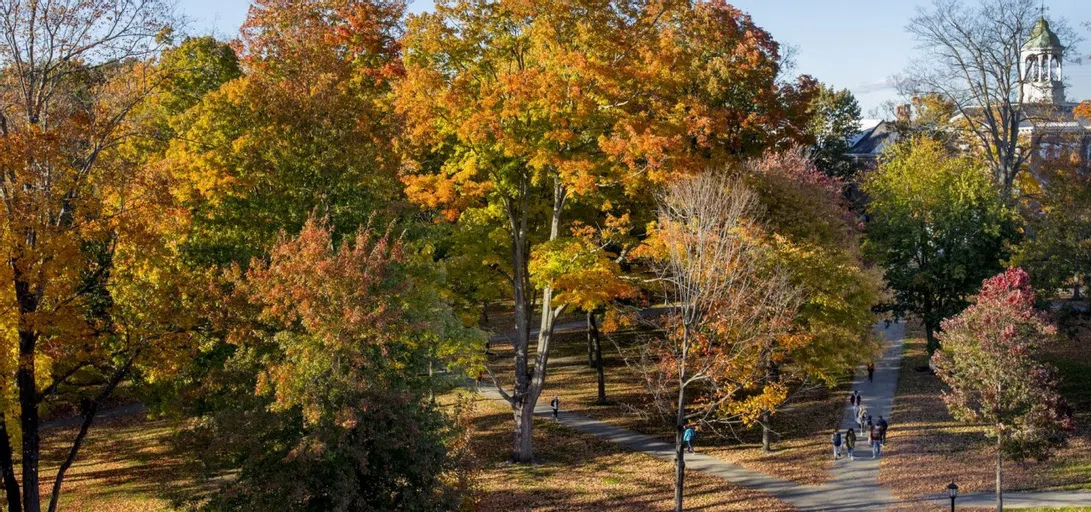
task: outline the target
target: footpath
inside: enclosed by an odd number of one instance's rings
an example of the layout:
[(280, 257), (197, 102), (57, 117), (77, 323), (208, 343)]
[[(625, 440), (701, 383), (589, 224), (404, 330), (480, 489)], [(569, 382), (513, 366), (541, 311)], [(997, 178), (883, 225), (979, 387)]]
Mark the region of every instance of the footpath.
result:
[[(708, 455), (690, 454), (686, 456), (687, 469), (700, 471), (720, 477), (738, 485), (763, 491), (803, 511), (849, 510), (857, 511), (898, 509), (911, 510), (925, 504), (900, 500), (881, 487), (878, 480), (881, 457), (873, 460), (865, 436), (858, 438), (855, 460), (851, 461), (844, 457), (835, 462), (833, 481), (819, 486), (803, 485), (773, 477)], [(857, 371), (851, 388), (861, 391), (863, 403), (875, 420), (881, 415), (897, 429), (892, 415), (904, 345), (904, 323), (884, 323), (875, 326), (884, 339), (884, 353), (876, 365), (873, 381), (869, 382), (865, 371)], [(622, 446), (627, 449), (670, 461), (674, 459), (674, 445), (650, 436), (586, 417), (561, 411), (558, 419), (561, 424), (579, 431)], [(1005, 508), (1058, 507), (1091, 506), (1091, 492), (1079, 491), (1059, 492), (1004, 493)], [(991, 493), (961, 495), (957, 502), (959, 507), (992, 507), (996, 496)], [(846, 405), (841, 424), (841, 432), (856, 425), (851, 405)], [(493, 386), (481, 385), (478, 392), (490, 399), (504, 400)], [(547, 403), (538, 403), (535, 415), (552, 416), (552, 411)], [(937, 495), (923, 500), (944, 506), (949, 498)], [(556, 326), (567, 331), (583, 328), (581, 322)]]

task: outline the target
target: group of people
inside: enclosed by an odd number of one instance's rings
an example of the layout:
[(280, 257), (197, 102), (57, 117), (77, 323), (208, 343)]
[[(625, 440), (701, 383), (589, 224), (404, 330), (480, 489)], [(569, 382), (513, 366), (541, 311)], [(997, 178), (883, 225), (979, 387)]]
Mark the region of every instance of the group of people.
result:
[[(872, 458), (877, 458), (881, 456), (882, 449), (886, 440), (886, 436), (889, 425), (883, 416), (879, 416), (875, 421), (862, 404), (862, 397), (855, 389), (849, 398), (858, 427), (862, 436), (866, 431), (868, 444), (872, 451)], [(857, 438), (856, 429), (848, 428), (843, 435), (840, 430), (834, 432), (832, 439), (834, 458), (839, 460), (843, 448), (850, 460), (854, 460), (854, 451)]]

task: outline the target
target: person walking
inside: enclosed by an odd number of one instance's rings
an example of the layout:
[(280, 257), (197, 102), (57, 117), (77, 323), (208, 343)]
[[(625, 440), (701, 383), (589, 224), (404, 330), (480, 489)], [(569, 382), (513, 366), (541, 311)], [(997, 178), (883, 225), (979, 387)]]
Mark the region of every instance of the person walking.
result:
[(839, 459), (840, 455), (841, 448), (842, 442), (842, 438), (841, 434), (839, 430), (835, 430), (835, 431), (832, 437), (833, 451), (835, 460)]
[(877, 423), (879, 431), (879, 436), (880, 444), (885, 445), (887, 429), (888, 429), (888, 423), (881, 415)]
[(844, 441), (844, 445), (848, 456), (850, 460), (854, 460), (854, 450), (856, 438), (855, 431), (852, 427), (846, 431)]
[(873, 382), (873, 378), (875, 370), (875, 365), (873, 361), (868, 363), (867, 368), (868, 379), (869, 383)]
[(686, 445), (688, 453), (693, 454), (694, 450), (692, 444), (692, 442), (695, 436), (695, 428), (692, 426), (687, 426), (683, 433), (683, 440)]
[(854, 390), (852, 394), (850, 395), (849, 399), (851, 404), (853, 408), (854, 415), (859, 415), (859, 410), (861, 403), (861, 397), (858, 391)]
[(864, 431), (864, 427), (866, 426), (867, 416), (867, 407), (860, 407), (857, 416), (857, 423), (859, 428), (862, 434)]
[(873, 459), (881, 457), (881, 444), (879, 438), (878, 427), (869, 421), (869, 443), (871, 444), (872, 452), (872, 457)]
[(552, 407), (553, 418), (555, 421), (558, 420), (559, 406), (559, 397), (555, 394), (550, 403), (551, 409)]

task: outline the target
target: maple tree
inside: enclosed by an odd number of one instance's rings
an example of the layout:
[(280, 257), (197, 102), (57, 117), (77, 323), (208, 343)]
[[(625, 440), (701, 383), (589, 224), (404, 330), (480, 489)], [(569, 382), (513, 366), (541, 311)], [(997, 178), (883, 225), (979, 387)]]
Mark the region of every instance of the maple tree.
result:
[(1041, 314), (1034, 310), (1035, 295), (1030, 287), (1028, 275), (1021, 269), (1013, 268), (984, 281), (972, 305), (956, 316), (943, 322), (942, 349), (931, 357), (937, 374), (951, 389), (942, 395), (947, 408), (960, 421), (987, 425), (986, 434), (996, 441), (996, 510), (1003, 510), (1002, 481), (1003, 460), (1006, 456), (1018, 461), (1028, 458), (1045, 459), (1054, 447), (1063, 444), (1073, 426), (1068, 408), (1056, 390), (1057, 381), (1055, 369), (1037, 360), (1038, 353), (1055, 338), (1056, 330)]
[(402, 175), (408, 197), (448, 221), (485, 220), (507, 231), (516, 327), (513, 342), (515, 365), (512, 393), (501, 390), (511, 404), (515, 421), (513, 459), (524, 462), (532, 460), (530, 419), (545, 380), (554, 320), (569, 304), (556, 302), (552, 280), (545, 280), (537, 305), (541, 312), (535, 355), (530, 354), (533, 283), (528, 266), (538, 244), (570, 237), (575, 206), (588, 206), (613, 219), (628, 219), (638, 225), (624, 198), (650, 194), (648, 187), (703, 168), (710, 160), (745, 157), (801, 136), (813, 82), (805, 77), (797, 84), (781, 84), (778, 47), (770, 36), (739, 11), (721, 2), (661, 2), (615, 3), (603, 0), (536, 2), (461, 0), (437, 3), (435, 12), (410, 17), (404, 41), (405, 78), (395, 92), (397, 109), (407, 122), (402, 148), (411, 158)]
[(650, 342), (645, 357), (650, 358), (648, 378), (657, 397), (670, 401), (675, 422), (675, 509), (683, 510), (685, 463), (684, 429), (692, 422), (713, 423), (723, 417), (752, 416), (768, 408), (767, 403), (783, 401), (786, 391), (781, 383), (768, 381), (764, 360), (777, 343), (790, 343), (791, 325), (802, 296), (781, 268), (774, 264), (762, 240), (765, 228), (756, 219), (762, 214), (758, 196), (737, 179), (720, 174), (703, 174), (674, 182), (664, 195), (654, 238), (659, 254), (659, 274), (668, 284), (668, 302), (676, 306), (662, 321), (667, 334)]
[(1078, 136), (1057, 136), (1049, 144), (1041, 144), (1035, 172), (1022, 175), (1018, 185), (1023, 194), (1020, 203), (1022, 216), (1028, 233), (1013, 254), (1012, 263), (1026, 269), (1039, 296), (1053, 297), (1067, 285), (1071, 285), (1074, 299), (1080, 299), (1080, 280), (1091, 273), (1091, 225), (1088, 221), (1087, 208), (1091, 184), (1087, 175), (1082, 170), (1084, 163)]
[[(4, 364), (4, 405), (0, 422), (0, 462), (8, 510), (29, 512), (41, 510), (39, 410), (80, 383), (95, 391), (80, 398), (81, 424), (49, 486), (49, 511), (56, 510), (66, 472), (71, 467), (103, 401), (111, 395), (121, 381), (137, 373), (149, 379), (170, 374), (187, 351), (193, 319), (187, 312), (194, 298), (186, 270), (178, 268), (174, 236), (185, 229), (186, 215), (172, 199), (170, 178), (144, 168), (128, 141), (137, 134), (131, 116), (139, 104), (157, 91), (163, 79), (148, 64), (170, 40), (171, 19), (166, 5), (155, 1), (136, 3), (111, 0), (82, 0), (43, 5), (37, 2), (7, 4), (0, 53), (0, 92), (6, 106), (0, 116), (0, 199), (2, 207), (4, 264), (2, 270), (6, 342), (14, 359)], [(13, 446), (20, 446), (21, 482), (15, 475)]]
[(835, 387), (844, 372), (865, 363), (876, 354), (878, 347), (872, 334), (874, 318), (871, 308), (879, 299), (880, 277), (864, 266), (859, 249), (860, 231), (842, 196), (843, 182), (826, 175), (800, 151), (787, 151), (769, 154), (749, 162), (737, 171), (758, 195), (765, 213), (762, 217), (770, 233), (765, 243), (773, 260), (782, 268), (802, 296), (794, 318), (793, 336), (779, 339), (789, 343), (773, 345), (766, 355), (767, 380), (781, 385), (790, 392), (784, 400), (767, 402), (759, 420), (763, 428), (763, 449), (769, 452), (771, 420), (778, 408), (792, 398), (791, 393), (803, 391), (815, 386)]
[(241, 75), (202, 95), (201, 100), (169, 121), (176, 134), (164, 156), (164, 167), (178, 176), (182, 184), (176, 192), (194, 212), (194, 227), (187, 243), (189, 257), (202, 264), (245, 263), (272, 245), (280, 229), (298, 230), (313, 211), (330, 218), (336, 237), (352, 231), (376, 214), (388, 219), (397, 218), (400, 188), (394, 174), (398, 161), (391, 145), (395, 130), (388, 100), (392, 80), (400, 75), (397, 38), (403, 7), (400, 2), (281, 1), (257, 1), (251, 8), (237, 44)]
[(919, 316), (925, 328), (929, 351), (934, 352), (938, 346), (936, 335), (942, 320), (961, 311), (984, 278), (998, 272), (1015, 236), (1013, 212), (1006, 205), (997, 186), (989, 180), (981, 164), (971, 156), (951, 156), (941, 142), (925, 137), (917, 137), (896, 145), (884, 154), (878, 170), (865, 180), (862, 190), (870, 196), (867, 212), (871, 216), (864, 245), (865, 250), (883, 269), (886, 280), (893, 291), (893, 300), (885, 307), (900, 316), (910, 312)]
[(450, 508), (458, 501), (458, 490), (449, 485), (458, 460), (449, 453), (448, 444), (457, 433), (426, 395), (431, 379), (426, 370), (438, 353), (451, 368), (475, 362), (462, 359), (464, 354), (480, 354), (481, 334), (463, 327), (436, 292), (435, 276), (421, 270), (422, 261), (397, 237), (364, 226), (338, 246), (327, 223), (310, 219), (297, 236), (282, 235), (266, 260), (254, 260), (245, 272), (235, 265), (229, 272), (221, 301), (225, 306), (213, 321), (236, 349), (232, 363), (255, 374), (252, 406), (240, 417), (230, 410), (220, 411), (219, 421), (205, 423), (199, 428), (206, 461), (232, 468), (241, 460), (238, 477), (225, 484), (225, 492), (213, 498), (212, 508), (249, 510), (255, 508), (388, 510), (398, 508)]
[(191, 40), (168, 53), (160, 64), (171, 76), (148, 121), (167, 135), (167, 146), (150, 148), (152, 165), (177, 179), (172, 190), (194, 218), (180, 245), (187, 265), (208, 270), (219, 296), (204, 313), (214, 320), (202, 332), (201, 351), (183, 377), (156, 390), (154, 409), (172, 409), (193, 416), (193, 428), (183, 431), (184, 444), (212, 470), (238, 474), (208, 506), (217, 509), (285, 508), (332, 509), (452, 508), (457, 501), (457, 426), (459, 419), (441, 413), (430, 400), (437, 387), (479, 368), (481, 335), (464, 327), (441, 300), (449, 298), (441, 272), (430, 263), (431, 240), (406, 240), (363, 227), (388, 222), (415, 234), (430, 232), (399, 216), (401, 187), (393, 175), (399, 161), (391, 146), (395, 124), (389, 108), (391, 82), (400, 75), (397, 39), (404, 5), (400, 2), (270, 1), (253, 5), (234, 49), (206, 38)]

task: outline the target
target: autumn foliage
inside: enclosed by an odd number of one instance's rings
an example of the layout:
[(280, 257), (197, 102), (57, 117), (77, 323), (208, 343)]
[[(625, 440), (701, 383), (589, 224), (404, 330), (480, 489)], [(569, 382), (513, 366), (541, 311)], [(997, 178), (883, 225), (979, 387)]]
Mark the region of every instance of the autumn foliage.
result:
[[(435, 12), (410, 17), (404, 43), (405, 78), (395, 87), (395, 107), (407, 125), (399, 144), (408, 158), (401, 175), (409, 199), (433, 212), (438, 220), (502, 229), (509, 237), (510, 281), (515, 304), (516, 332), (513, 343), (517, 359), (511, 398), (517, 429), (514, 458), (531, 461), (530, 413), (545, 380), (553, 319), (570, 305), (590, 306), (631, 293), (615, 276), (614, 264), (639, 238), (651, 216), (654, 191), (678, 177), (696, 173), (711, 161), (738, 159), (803, 138), (807, 104), (815, 84), (807, 78), (786, 86), (780, 76), (781, 57), (777, 43), (744, 13), (722, 2), (661, 2), (630, 4), (596, 0), (542, 2), (457, 0), (437, 3)], [(543, 310), (536, 354), (529, 354), (531, 303)], [(576, 297), (597, 282), (599, 297)], [(554, 256), (564, 253), (577, 257), (562, 265)], [(586, 226), (609, 226), (588, 237)], [(542, 300), (530, 300), (537, 291)]]
[(233, 268), (223, 301), (230, 306), (216, 322), (236, 350), (235, 366), (247, 367), (249, 357), (261, 356), (254, 390), (260, 405), (249, 412), (252, 424), (246, 436), (231, 432), (232, 418), (208, 424), (200, 432), (207, 444), (229, 453), (262, 452), (262, 456), (243, 458), (243, 472), (216, 501), (218, 508), (245, 508), (255, 506), (331, 509), (429, 508), (457, 499), (456, 490), (447, 485), (458, 461), (448, 452), (448, 443), (457, 441), (457, 431), (445, 427), (446, 417), (427, 402), (428, 366), (442, 352), (441, 345), (466, 341), (458, 352), (473, 353), (479, 340), (472, 331), (451, 327), (451, 312), (436, 301), (431, 285), (416, 280), (402, 239), (361, 226), (354, 238), (335, 246), (327, 225), (311, 218), (297, 236), (282, 236), (266, 261), (254, 261), (246, 272)]
[(1056, 330), (1034, 307), (1035, 297), (1027, 274), (1019, 268), (1013, 268), (985, 281), (973, 304), (960, 314), (943, 322), (942, 347), (932, 358), (937, 374), (951, 389), (943, 395), (944, 403), (956, 418), (965, 422), (986, 423), (986, 434), (995, 440), (997, 452), (996, 467), (996, 487), (998, 510), (1002, 508), (1002, 461), (1005, 456), (1019, 462), (1027, 458), (1045, 459), (1052, 449), (1064, 443), (1072, 427), (1071, 414), (1057, 390), (1056, 369), (1038, 360), (1041, 350), (1055, 339)]

